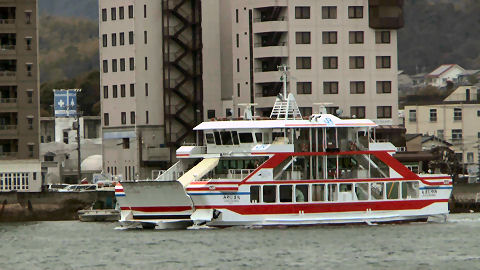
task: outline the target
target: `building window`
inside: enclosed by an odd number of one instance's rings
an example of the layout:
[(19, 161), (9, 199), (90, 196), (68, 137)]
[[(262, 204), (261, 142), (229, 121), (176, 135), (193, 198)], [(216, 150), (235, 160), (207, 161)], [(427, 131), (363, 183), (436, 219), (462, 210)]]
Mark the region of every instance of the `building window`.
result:
[(122, 33), (119, 33), (119, 40), (120, 40), (119, 42), (122, 47), (125, 43), (125, 41), (124, 32), (120, 32)]
[(147, 7), (148, 6), (144, 5), (144, 18), (147, 18)]
[(112, 33), (111, 36), (112, 41), (111, 39), (112, 46), (116, 46), (117, 41), (116, 37), (116, 33)]
[(390, 106), (377, 106), (377, 118), (381, 119), (382, 118), (391, 118), (392, 116), (392, 107)]
[(297, 82), (297, 94), (312, 94), (312, 83), (310, 82)]
[(144, 44), (147, 44), (147, 31), (144, 31)]
[(26, 50), (31, 50), (32, 48), (32, 38), (30, 37), (25, 37), (26, 45)]
[(477, 110), (477, 117), (480, 117), (480, 110)]
[(295, 18), (298, 19), (310, 19), (310, 7), (295, 7)]
[(149, 87), (148, 83), (145, 83), (145, 96), (148, 96), (149, 92)]
[(117, 59), (112, 59), (112, 72), (117, 72), (118, 62), (117, 64)]
[[(130, 144), (129, 143), (130, 139), (128, 138), (122, 138), (122, 145), (123, 149), (129, 149)], [(127, 179), (127, 175), (125, 172), (125, 176)], [(126, 167), (125, 168), (126, 170)]]
[(129, 59), (129, 67), (132, 72), (134, 69), (134, 59), (135, 58), (131, 57)]
[(477, 138), (480, 139), (480, 132), (477, 132)]
[(237, 8), (236, 10), (236, 23), (240, 22), (239, 21), (239, 12)]
[(236, 59), (236, 64), (237, 72), (240, 72), (240, 65), (239, 58)]
[(337, 44), (337, 32), (333, 31), (329, 31), (331, 32), (322, 32), (322, 43), (325, 44)]
[(437, 137), (441, 139), (444, 139), (444, 131), (442, 128), (441, 130), (437, 130)]
[(108, 126), (109, 124), (109, 114), (108, 113), (104, 113), (104, 126)]
[(468, 152), (467, 155), (467, 163), (473, 163), (474, 161), (474, 153), (472, 152)]
[(337, 69), (338, 67), (338, 57), (334, 56), (336, 57), (323, 57), (323, 68), (326, 69)]
[(126, 88), (125, 84), (121, 84), (120, 86), (121, 92), (121, 97), (125, 97), (126, 95)]
[(416, 122), (417, 120), (416, 110), (409, 110), (409, 122)]
[(339, 83), (337, 82), (323, 82), (324, 94), (338, 94), (338, 87)]
[(391, 66), (391, 60), (390, 56), (377, 56), (376, 59), (376, 65), (377, 69), (386, 68), (390, 68)]
[[(34, 152), (34, 148), (33, 145), (30, 144), (28, 145), (29, 157), (33, 157)], [(34, 180), (37, 180), (35, 179), (36, 177), (36, 173), (32, 173), (34, 174)]]
[(207, 118), (210, 119), (214, 119), (215, 117), (215, 110), (208, 110), (207, 113)]
[(133, 82), (131, 85), (130, 83), (130, 97), (134, 97), (135, 95), (135, 90)]
[(113, 7), (111, 9), (111, 20), (116, 20), (116, 9), (117, 8)]
[(311, 57), (297, 57), (296, 60), (296, 69), (311, 69)]
[(239, 48), (239, 34), (236, 34), (236, 47)]
[(32, 65), (33, 67), (32, 63), (27, 63), (26, 66), (26, 70), (27, 76), (31, 77), (32, 75)]
[(437, 110), (435, 109), (430, 109), (430, 122), (437, 122)]
[(337, 19), (337, 7), (335, 6), (323, 6), (322, 9), (322, 19)]
[(31, 104), (33, 103), (33, 90), (27, 90), (26, 94), (27, 92), (27, 95), (28, 103)]
[(104, 8), (102, 10), (102, 21), (105, 21), (103, 22), (107, 21), (107, 10), (108, 9)]
[(107, 45), (107, 34), (103, 34), (102, 37), (102, 39), (103, 47), (107, 47), (108, 43)]
[(353, 94), (364, 94), (365, 92), (365, 82), (363, 81), (351, 81), (350, 84), (350, 93)]
[(129, 5), (128, 8), (128, 10), (129, 18), (133, 18), (134, 17), (133, 12), (133, 5)]
[(311, 42), (311, 33), (309, 32), (296, 32), (296, 44), (310, 44)]
[(32, 12), (30, 11), (25, 11), (25, 14), (26, 24), (31, 24)]
[(134, 35), (133, 31), (129, 31), (129, 43), (130, 45), (134, 44)]
[(452, 140), (462, 140), (462, 129), (452, 129)]
[(364, 42), (364, 32), (362, 31), (350, 31), (349, 34), (349, 43), (352, 44), (363, 44)]
[(348, 16), (350, 19), (354, 19), (363, 18), (363, 6), (349, 6), (348, 9)]
[(350, 69), (363, 69), (364, 67), (364, 56), (350, 56), (349, 59), (349, 65)]
[(350, 107), (350, 114), (352, 118), (358, 118), (362, 119), (365, 118), (365, 106), (354, 106)]
[(391, 82), (392, 81), (377, 81), (376, 84), (376, 89), (378, 94), (389, 93), (391, 93), (391, 87), (392, 89)]
[(308, 116), (312, 115), (312, 107), (299, 107), (299, 110), (302, 116)]
[(135, 112), (133, 111), (130, 112), (131, 124), (135, 124)]
[(118, 93), (117, 89), (118, 89), (117, 85), (113, 85), (112, 90), (112, 94), (113, 98), (117, 98), (118, 97)]
[(376, 44), (389, 44), (391, 42), (390, 31), (377, 31), (375, 35)]
[(150, 123), (149, 122), (149, 113), (150, 112), (146, 111), (146, 124)]
[(33, 118), (27, 118), (27, 121), (28, 129), (32, 130), (33, 128)]
[(126, 112), (121, 112), (121, 124), (126, 124)]
[(334, 106), (330, 107), (327, 107), (326, 110), (327, 110), (327, 114), (336, 115), (339, 108), (338, 106)]
[(462, 119), (462, 109), (460, 108), (454, 108), (454, 121), (461, 121)]
[(122, 20), (124, 19), (124, 7), (122, 6), (120, 7), (119, 8), (119, 19)]
[(104, 95), (104, 99), (107, 99), (108, 97), (108, 86), (104, 86), (103, 89)]
[(145, 62), (144, 63), (145, 70), (148, 70), (148, 59), (146, 56), (144, 59)]
[(240, 97), (241, 88), (240, 83), (237, 83), (237, 97)]
[(125, 58), (121, 58), (120, 61), (120, 71), (125, 71)]
[(103, 68), (103, 73), (108, 73), (108, 61), (107, 60), (103, 60), (103, 66), (102, 64)]

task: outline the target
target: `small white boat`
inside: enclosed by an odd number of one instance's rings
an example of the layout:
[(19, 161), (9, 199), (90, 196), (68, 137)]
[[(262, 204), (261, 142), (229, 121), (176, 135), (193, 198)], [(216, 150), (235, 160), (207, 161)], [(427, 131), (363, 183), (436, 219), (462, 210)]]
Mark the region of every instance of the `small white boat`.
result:
[(120, 211), (119, 211), (115, 209), (91, 209), (87, 210), (80, 210), (77, 212), (79, 217), (79, 220), (85, 222), (115, 222), (119, 220), (120, 218)]

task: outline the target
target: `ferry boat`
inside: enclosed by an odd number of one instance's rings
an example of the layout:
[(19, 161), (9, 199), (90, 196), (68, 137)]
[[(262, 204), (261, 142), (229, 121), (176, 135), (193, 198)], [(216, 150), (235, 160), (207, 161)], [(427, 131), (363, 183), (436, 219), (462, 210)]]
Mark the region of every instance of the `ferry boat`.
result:
[[(430, 217), (438, 216), (446, 219), (448, 212), (448, 200), (453, 187), (450, 175), (438, 174), (415, 174), (392, 156), (397, 148), (389, 142), (378, 142), (375, 137), (376, 123), (367, 119), (343, 119), (327, 113), (325, 108), (304, 120), (301, 115), (293, 95), (287, 94), (285, 84), (283, 94), (278, 96), (269, 119), (260, 119), (252, 116), (251, 105), (246, 108), (244, 119), (203, 122), (194, 128), (204, 141), (198, 145), (182, 146), (175, 153), (179, 161), (154, 180), (124, 181), (117, 184), (115, 191), (121, 211), (121, 224), (126, 227), (141, 225), (145, 228), (182, 228), (193, 225), (205, 225), (211, 227), (242, 226), (286, 226), (328, 224), (403, 222), (425, 221)], [(286, 71), (282, 79), (286, 83)]]

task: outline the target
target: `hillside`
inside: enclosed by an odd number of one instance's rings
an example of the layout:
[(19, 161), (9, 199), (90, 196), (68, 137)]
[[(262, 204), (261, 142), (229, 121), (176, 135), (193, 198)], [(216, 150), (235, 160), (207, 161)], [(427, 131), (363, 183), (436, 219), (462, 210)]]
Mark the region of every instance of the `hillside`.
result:
[(98, 20), (98, 0), (38, 0), (38, 7), (40, 15), (49, 15), (65, 17), (73, 17), (89, 19), (94, 20)]
[(398, 43), (399, 53), (399, 69), (405, 70), (409, 74), (425, 71), (430, 71), (441, 64), (452, 63), (456, 63), (467, 69), (480, 69), (480, 20), (478, 16), (480, 12), (480, 1), (468, 0), (457, 0), (453, 1), (439, 0), (405, 0), (405, 27), (399, 31)]

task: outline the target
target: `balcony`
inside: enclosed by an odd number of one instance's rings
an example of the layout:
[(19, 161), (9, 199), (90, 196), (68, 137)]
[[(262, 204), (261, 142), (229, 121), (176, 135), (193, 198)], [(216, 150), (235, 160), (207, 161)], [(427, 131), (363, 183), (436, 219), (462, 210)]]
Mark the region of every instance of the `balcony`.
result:
[(286, 16), (282, 17), (277, 18), (279, 19), (273, 20), (263, 20), (259, 18), (254, 19), (253, 28), (253, 33), (257, 33), (278, 32), (287, 32), (288, 30), (288, 26), (287, 19), (289, 19)]
[(0, 125), (0, 137), (6, 137), (17, 136), (17, 125)]
[(369, 27), (376, 29), (401, 29), (404, 25), (403, 10), (404, 0), (369, 0)]
[(0, 7), (0, 27), (3, 28), (6, 26), (9, 26), (14, 27), (14, 26), (16, 22), (16, 7)]
[(17, 159), (18, 153), (19, 152), (0, 152), (0, 159), (10, 159), (8, 160), (13, 159)]
[(280, 44), (272, 46), (261, 46), (261, 44), (255, 44), (254, 54), (254, 58), (278, 57), (288, 57), (288, 47), (286, 42), (281, 42)]
[[(18, 109), (17, 106), (17, 98), (0, 98), (0, 112), (6, 112), (15, 111)], [(2, 128), (1, 126), (0, 129)]]

